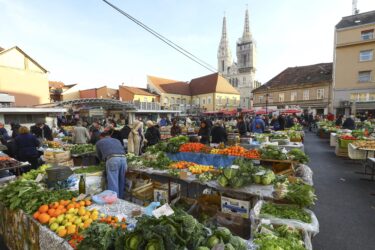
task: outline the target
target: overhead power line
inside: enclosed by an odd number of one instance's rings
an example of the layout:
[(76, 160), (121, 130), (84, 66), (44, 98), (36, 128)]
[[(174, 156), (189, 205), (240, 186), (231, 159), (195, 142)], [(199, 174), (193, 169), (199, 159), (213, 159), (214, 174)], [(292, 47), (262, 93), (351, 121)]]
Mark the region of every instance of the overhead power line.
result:
[(130, 15), (113, 4), (106, 0), (101, 0), (111, 7), (144, 29), (166, 44), (185, 56), (191, 60), (212, 72), (217, 72), (217, 70), (212, 66), (180, 46), (173, 42), (154, 30), (149, 27), (140, 21)]

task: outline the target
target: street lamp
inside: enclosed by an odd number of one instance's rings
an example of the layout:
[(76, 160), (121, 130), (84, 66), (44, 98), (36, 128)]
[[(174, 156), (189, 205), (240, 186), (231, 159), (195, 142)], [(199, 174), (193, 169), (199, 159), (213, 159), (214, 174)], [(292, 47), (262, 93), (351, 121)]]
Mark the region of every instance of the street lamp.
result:
[(268, 116), (268, 99), (269, 95), (268, 91), (270, 88), (271, 87), (266, 87), (266, 113)]

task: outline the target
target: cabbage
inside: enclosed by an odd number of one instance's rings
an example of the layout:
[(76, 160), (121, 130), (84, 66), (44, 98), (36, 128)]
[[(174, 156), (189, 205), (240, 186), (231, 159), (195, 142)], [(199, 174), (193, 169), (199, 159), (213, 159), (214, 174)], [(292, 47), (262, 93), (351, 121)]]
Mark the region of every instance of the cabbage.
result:
[(214, 236), (209, 237), (207, 241), (207, 247), (212, 248), (218, 244), (220, 243), (220, 239), (213, 235)]
[(201, 246), (196, 249), (197, 250), (209, 250), (211, 249), (205, 246)]
[(225, 245), (224, 250), (236, 250), (233, 246), (232, 244), (228, 243), (226, 244)]
[(262, 176), (261, 181), (263, 185), (269, 185), (274, 181), (275, 177), (274, 173), (271, 171), (268, 172), (264, 175)]
[(229, 180), (236, 176), (238, 171), (238, 169), (232, 168), (225, 168), (224, 171), (224, 176)]
[(234, 248), (234, 249), (239, 250), (247, 250), (248, 248), (244, 240), (241, 238), (237, 236), (233, 236), (233, 238), (232, 236), (229, 242)]
[(259, 184), (261, 183), (261, 176), (259, 175), (255, 175), (257, 174), (253, 175), (253, 179), (254, 183)]
[(229, 242), (231, 235), (231, 233), (229, 229), (224, 227), (218, 227), (216, 231), (215, 230), (215, 235), (223, 240), (225, 244), (226, 243)]
[(217, 179), (219, 180), (217, 180), (219, 184), (223, 187), (226, 187), (229, 183), (227, 178), (223, 175), (222, 175)]

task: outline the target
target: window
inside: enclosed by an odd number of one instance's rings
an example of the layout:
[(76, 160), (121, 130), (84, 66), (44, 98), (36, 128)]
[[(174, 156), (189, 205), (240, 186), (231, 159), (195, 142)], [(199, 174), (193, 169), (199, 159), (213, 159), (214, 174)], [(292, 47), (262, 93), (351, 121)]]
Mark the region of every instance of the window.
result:
[(144, 97), (144, 102), (147, 102), (147, 97)]
[(309, 100), (309, 90), (304, 90), (303, 93), (303, 100)]
[(296, 101), (297, 99), (297, 92), (293, 91), (295, 92), (291, 92), (291, 101)]
[(186, 99), (184, 97), (182, 100), (182, 104), (186, 104)]
[(243, 85), (247, 84), (246, 83), (246, 77), (243, 77)]
[(373, 51), (371, 50), (364, 50), (366, 51), (361, 51), (360, 54), (360, 60), (361, 62), (366, 61), (371, 61), (373, 58)]
[(375, 99), (375, 92), (371, 93), (352, 93), (350, 96), (350, 100), (352, 101), (361, 102), (374, 101)]
[(284, 93), (279, 93), (279, 102), (284, 102)]
[(263, 101), (263, 96), (261, 96), (263, 95), (259, 96), (259, 103), (262, 103)]
[(177, 98), (176, 101), (177, 104), (180, 104), (181, 102), (180, 98)]
[(220, 95), (218, 98), (218, 103), (221, 104), (222, 102), (222, 97)]
[(371, 71), (360, 71), (358, 75), (358, 81), (361, 82), (367, 82), (371, 81)]
[(317, 99), (324, 99), (324, 89), (317, 89)]
[(207, 100), (207, 104), (211, 104), (211, 97), (208, 97)]
[(224, 60), (223, 59), (221, 63), (222, 65), (222, 72), (224, 72), (225, 68), (224, 64)]
[(232, 103), (234, 107), (236, 104), (236, 97), (232, 97)]
[(229, 104), (229, 97), (226, 97), (226, 104)]
[(202, 105), (205, 105), (206, 103), (206, 98), (202, 98)]
[(200, 105), (200, 99), (198, 97), (196, 100), (196, 105)]
[(175, 98), (173, 97), (171, 97), (171, 104), (174, 104), (175, 102)]
[(247, 64), (247, 54), (244, 54), (243, 57), (243, 65), (246, 66)]
[(168, 104), (169, 103), (169, 99), (170, 98), (166, 97), (164, 99), (164, 104)]
[(374, 30), (365, 30), (367, 31), (363, 31), (362, 30), (361, 35), (362, 40), (369, 40), (374, 38)]

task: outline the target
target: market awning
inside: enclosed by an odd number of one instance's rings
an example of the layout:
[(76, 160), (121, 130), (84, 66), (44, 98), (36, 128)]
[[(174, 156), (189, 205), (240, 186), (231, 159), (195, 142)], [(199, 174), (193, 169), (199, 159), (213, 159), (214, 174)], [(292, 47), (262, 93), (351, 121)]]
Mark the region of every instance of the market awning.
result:
[(126, 102), (118, 100), (112, 99), (87, 98), (82, 98), (84, 99), (77, 99), (59, 102), (58, 101), (57, 106), (64, 106), (62, 107), (71, 106), (80, 106), (81, 108), (85, 108), (89, 109), (94, 107), (95, 108), (113, 109), (130, 110), (136, 110), (134, 103), (130, 102)]
[(252, 114), (256, 111), (253, 109), (243, 109), (241, 112), (241, 113)]
[(269, 109), (265, 110), (267, 109), (260, 109), (255, 112), (256, 115), (268, 114), (274, 112), (274, 110), (272, 109), (267, 108)]
[(220, 111), (225, 115), (236, 115), (237, 111), (238, 110), (234, 109), (232, 110), (226, 110)]
[(283, 109), (285, 110), (281, 110), (280, 113), (288, 114), (301, 113), (302, 111), (303, 110), (293, 109)]

